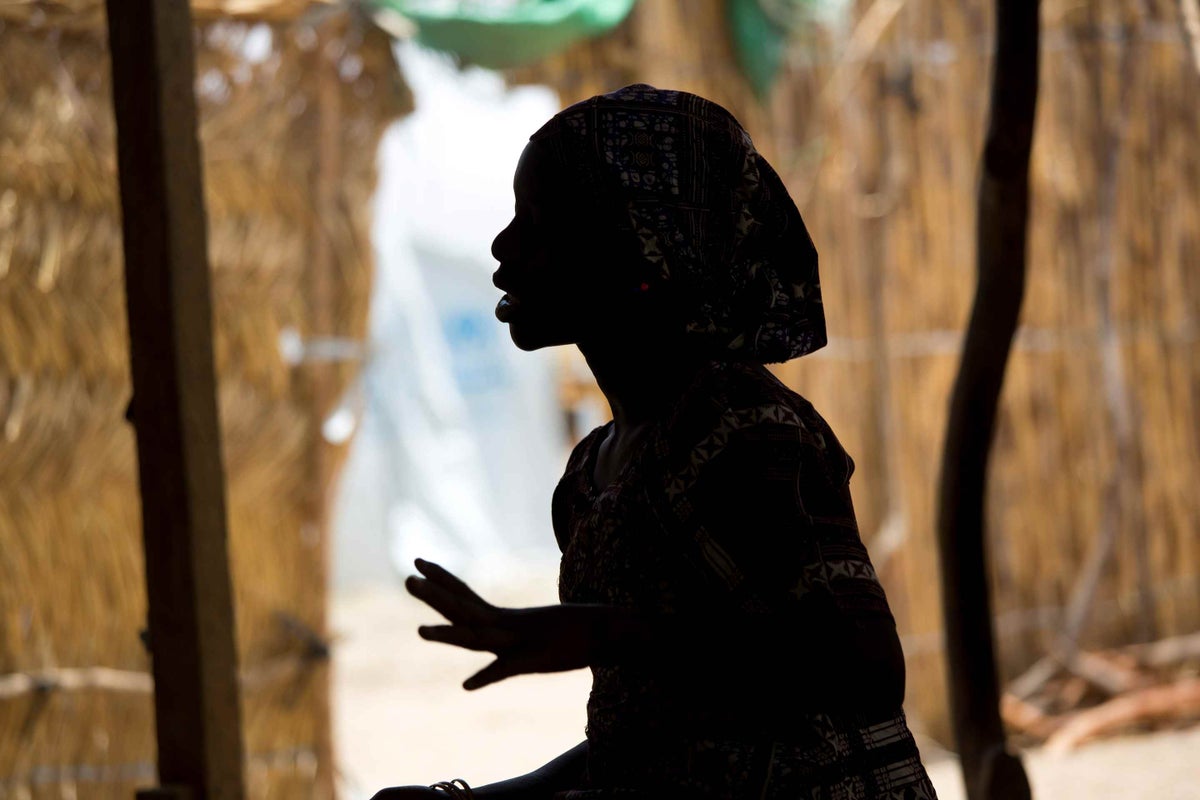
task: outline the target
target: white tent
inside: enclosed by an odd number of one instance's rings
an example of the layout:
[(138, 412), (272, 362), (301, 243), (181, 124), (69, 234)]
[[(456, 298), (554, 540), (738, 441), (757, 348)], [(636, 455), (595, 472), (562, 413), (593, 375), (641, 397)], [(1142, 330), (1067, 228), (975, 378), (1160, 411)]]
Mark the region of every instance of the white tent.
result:
[(404, 42), (396, 49), (416, 100), (416, 111), (389, 130), (382, 141), (373, 235), (378, 263), (366, 362), (359, 390), (362, 417), (340, 486), (335, 521), (335, 583), (342, 588), (412, 573), (411, 559), (419, 555), (481, 578), (522, 561), (557, 558), (550, 522), (550, 496), (563, 464), (563, 437), (549, 352), (519, 352), (492, 313), (500, 293), (492, 287), (490, 243), (512, 216), (512, 174), (527, 137), (559, 108), (551, 91), (534, 87), (507, 90), (498, 76), (478, 68), (460, 72), (444, 57)]

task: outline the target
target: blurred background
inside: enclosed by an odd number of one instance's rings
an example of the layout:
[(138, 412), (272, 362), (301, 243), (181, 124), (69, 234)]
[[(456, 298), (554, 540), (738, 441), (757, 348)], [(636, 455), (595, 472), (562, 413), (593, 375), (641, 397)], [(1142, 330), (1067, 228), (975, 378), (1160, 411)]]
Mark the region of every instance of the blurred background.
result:
[[(572, 445), (609, 414), (576, 351), (518, 352), (493, 314), (491, 240), (512, 215), (511, 175), (527, 136), (563, 105), (637, 81), (693, 91), (729, 107), (784, 178), (820, 251), (830, 346), (775, 371), (823, 412), (858, 465), (853, 487), (860, 526), (900, 624), (909, 667), (908, 713), (943, 799), (963, 796), (950, 749), (933, 514), (946, 409), (975, 281), (975, 194), (988, 94), (992, 5), (978, 0), (195, 0), (196, 94), (200, 116), (249, 795), (361, 799), (385, 786), (465, 777), (475, 785), (529, 770), (582, 740), (588, 675), (525, 676), (467, 695), (458, 685), (487, 659), (418, 641), (414, 626), (431, 619), (399, 586), (418, 554), (457, 570), (494, 603), (554, 603), (557, 559), (548, 499)], [(1026, 755), (1038, 798), (1200, 798), (1200, 224), (1200, 10), (1196, 0), (1042, 0), (1042, 71), (1033, 157), (1028, 292), (1001, 400), (988, 489), (989, 552), (1006, 726)], [(153, 722), (134, 437), (124, 416), (130, 393), (111, 91), (103, 4), (94, 0), (9, 0), (0, 6), (0, 798), (126, 797), (155, 779)]]

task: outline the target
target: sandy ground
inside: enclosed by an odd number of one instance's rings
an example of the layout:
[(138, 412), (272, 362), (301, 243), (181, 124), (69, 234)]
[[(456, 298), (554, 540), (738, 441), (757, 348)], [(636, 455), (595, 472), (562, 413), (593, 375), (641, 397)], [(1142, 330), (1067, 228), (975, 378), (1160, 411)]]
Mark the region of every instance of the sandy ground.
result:
[[(437, 618), (398, 587), (380, 587), (344, 594), (334, 599), (332, 621), (339, 638), (335, 650), (334, 711), (343, 800), (365, 800), (381, 787), (462, 777), (477, 785), (528, 771), (582, 740), (589, 679), (587, 671), (515, 678), (468, 694), (460, 682), (489, 661), (487, 656), (419, 640), (415, 626)], [(1200, 800), (1200, 726), (1190, 730), (1116, 739), (1093, 744), (1061, 757), (1036, 750), (1024, 754), (1037, 800)], [(475, 586), (490, 602), (512, 605), (541, 605), (556, 601), (553, 571), (534, 567), (502, 586)], [(965, 800), (956, 760), (933, 743), (922, 741), (922, 750), (941, 800)]]

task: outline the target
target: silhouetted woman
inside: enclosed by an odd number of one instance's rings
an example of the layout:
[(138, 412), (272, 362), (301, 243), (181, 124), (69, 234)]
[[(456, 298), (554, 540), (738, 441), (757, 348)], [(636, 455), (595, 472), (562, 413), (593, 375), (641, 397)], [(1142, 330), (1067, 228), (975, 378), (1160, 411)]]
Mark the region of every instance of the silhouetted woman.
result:
[[(558, 606), (521, 609), (496, 608), (440, 567), (420, 560), (407, 588), (452, 623), (419, 629), (425, 639), (496, 653), (496, 660), (463, 684), (469, 690), (518, 674), (592, 668), (586, 741), (531, 774), (472, 790), (478, 798), (786, 798), (922, 800), (935, 797), (902, 712), (904, 662), (892, 615), (856, 527), (848, 484), (854, 465), (816, 409), (761, 366), (808, 354), (826, 343), (815, 248), (781, 180), (728, 111), (698, 96), (638, 84), (567, 107), (533, 135), (516, 168), (514, 220), (494, 239), (495, 285), (505, 292), (496, 312), (524, 351), (568, 343), (580, 347), (615, 417), (580, 441), (554, 494), (551, 518), (562, 555)], [(473, 796), (461, 782), (384, 790), (389, 799)]]

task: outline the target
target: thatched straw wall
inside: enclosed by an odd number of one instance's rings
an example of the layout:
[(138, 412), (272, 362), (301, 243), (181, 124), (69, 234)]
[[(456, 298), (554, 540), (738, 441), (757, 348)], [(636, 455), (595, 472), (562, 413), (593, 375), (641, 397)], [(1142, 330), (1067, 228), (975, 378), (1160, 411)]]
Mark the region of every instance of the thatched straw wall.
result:
[[(133, 432), (123, 417), (130, 396), (114, 139), (106, 35), (96, 3), (76, 3), (78, 16), (57, 15), (63, 4), (36, 3), (0, 6), (0, 372), (0, 797), (131, 797), (135, 786), (153, 784), (154, 742), (147, 654), (139, 638), (146, 614)], [(197, 28), (197, 76), (210, 237), (221, 409), (251, 796), (321, 797), (332, 782), (332, 764), (317, 757), (329, 748), (328, 670), (305, 631), (325, 636), (325, 487), (343, 452), (319, 439), (320, 419), (358, 369), (354, 362), (288, 364), (281, 355), (280, 335), (289, 326), (304, 336), (364, 338), (371, 273), (368, 217), (376, 146), (384, 126), (411, 103), (381, 32), (343, 15), (322, 17), (317, 31), (303, 23), (200, 21)], [(32, 692), (28, 673), (58, 686)], [(243, 58), (249, 36), (255, 57)]]
[[(1003, 675), (1010, 679), (1045, 651), (1050, 635), (1059, 629), (1088, 557), (1110, 527), (1116, 534), (1115, 557), (1104, 567), (1081, 644), (1099, 646), (1200, 629), (1200, 346), (1196, 338), (1200, 296), (1200, 71), (1174, 3), (1069, 3), (1045, 0), (1042, 81), (1032, 170), (1031, 271), (1021, 333), (1007, 375), (992, 464), (988, 516)], [(975, 180), (987, 101), (990, 2), (866, 0), (857, 3), (844, 32), (820, 31), (798, 42), (768, 104), (758, 105), (733, 63), (720, 0), (644, 0), (616, 33), (514, 77), (519, 81), (544, 81), (558, 88), (565, 104), (636, 80), (695, 91), (729, 106), (784, 175), (821, 252), (823, 284), (832, 342), (822, 353), (780, 368), (781, 375), (823, 410), (859, 464), (854, 490), (864, 534), (882, 573), (905, 637), (909, 663), (909, 707), (928, 733), (948, 742), (934, 536), (935, 491), (947, 401), (973, 288)]]

